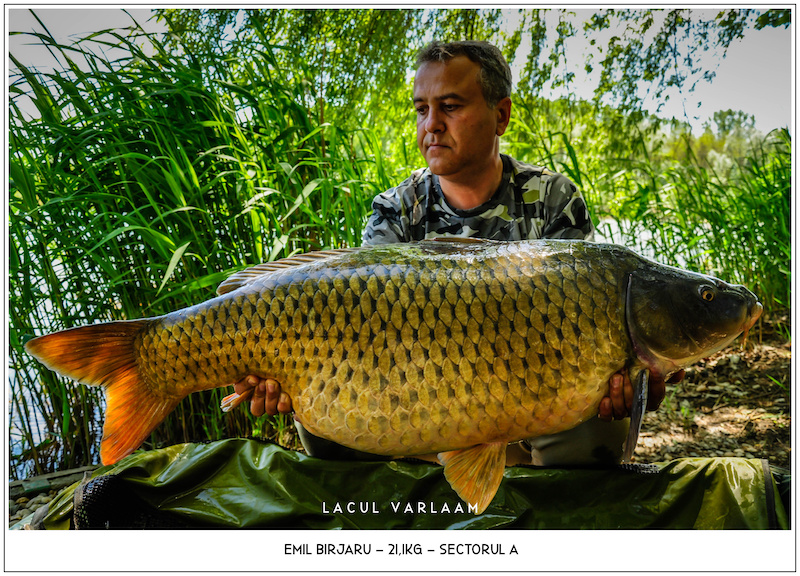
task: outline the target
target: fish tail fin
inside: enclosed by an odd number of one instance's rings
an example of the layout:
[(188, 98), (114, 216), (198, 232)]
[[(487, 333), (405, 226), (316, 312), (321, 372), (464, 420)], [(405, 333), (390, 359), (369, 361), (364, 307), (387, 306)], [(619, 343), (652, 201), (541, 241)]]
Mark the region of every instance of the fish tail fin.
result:
[(32, 339), (25, 346), (26, 350), (51, 370), (89, 386), (103, 385), (106, 396), (106, 408), (103, 439), (101, 446), (101, 460), (105, 465), (114, 463), (135, 450), (178, 403), (182, 397), (165, 394), (155, 394), (140, 371), (137, 359), (137, 339), (140, 333), (150, 325), (151, 320), (113, 322), (80, 327), (57, 332)]

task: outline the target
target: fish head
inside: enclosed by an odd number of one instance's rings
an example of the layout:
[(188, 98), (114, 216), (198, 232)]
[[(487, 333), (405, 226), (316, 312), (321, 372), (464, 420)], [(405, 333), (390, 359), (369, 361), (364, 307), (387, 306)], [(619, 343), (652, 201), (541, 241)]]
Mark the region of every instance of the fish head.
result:
[(762, 307), (755, 294), (743, 286), (730, 284), (713, 277), (666, 266), (658, 265), (633, 271), (629, 276), (626, 299), (626, 313), (629, 332), (636, 354), (643, 363), (664, 377), (726, 347), (739, 335), (748, 331), (761, 315)]

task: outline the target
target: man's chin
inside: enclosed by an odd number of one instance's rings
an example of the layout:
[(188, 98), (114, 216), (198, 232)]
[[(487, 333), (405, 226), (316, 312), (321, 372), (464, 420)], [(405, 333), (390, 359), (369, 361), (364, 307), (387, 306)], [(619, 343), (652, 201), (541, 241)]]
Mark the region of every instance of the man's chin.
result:
[(453, 173), (453, 168), (451, 164), (446, 162), (441, 161), (441, 159), (437, 158), (426, 158), (426, 161), (431, 172), (432, 173), (438, 176), (446, 176)]

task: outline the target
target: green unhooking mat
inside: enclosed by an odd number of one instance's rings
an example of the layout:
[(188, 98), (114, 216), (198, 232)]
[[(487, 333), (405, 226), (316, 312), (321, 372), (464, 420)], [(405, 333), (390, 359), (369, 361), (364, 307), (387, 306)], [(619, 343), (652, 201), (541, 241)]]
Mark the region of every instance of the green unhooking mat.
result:
[(557, 469), (520, 466), (506, 469), (499, 491), (484, 515), (472, 514), (444, 480), (442, 467), (425, 462), (406, 460), (372, 462), (326, 461), (253, 440), (233, 439), (205, 444), (184, 444), (132, 455), (112, 466), (100, 467), (90, 479), (66, 489), (51, 503), (42, 525), (47, 529), (94, 528), (165, 528), (446, 529), (528, 528), (551, 529), (625, 529), (648, 528), (746, 529), (789, 528), (789, 524), (766, 460), (731, 458), (690, 458), (644, 467), (601, 469)]

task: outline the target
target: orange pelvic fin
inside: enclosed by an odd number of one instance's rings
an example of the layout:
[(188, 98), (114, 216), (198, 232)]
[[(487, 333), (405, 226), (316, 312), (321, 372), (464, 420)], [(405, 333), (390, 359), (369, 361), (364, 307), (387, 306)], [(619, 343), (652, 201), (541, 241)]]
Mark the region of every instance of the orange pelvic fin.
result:
[(53, 371), (87, 385), (93, 386), (104, 385), (106, 396), (106, 410), (101, 455), (103, 464), (112, 464), (134, 451), (177, 404), (181, 398), (154, 392), (139, 372), (135, 345), (137, 336), (148, 326), (150, 320), (112, 322), (75, 328), (35, 338), (26, 344), (26, 350)]
[(444, 473), (445, 477), (457, 494), (480, 514), (488, 507), (495, 495), (501, 483), (505, 467), (507, 443), (503, 442), (498, 442), (477, 445), (471, 448), (440, 453), (438, 457), (440, 462), (444, 467)]

